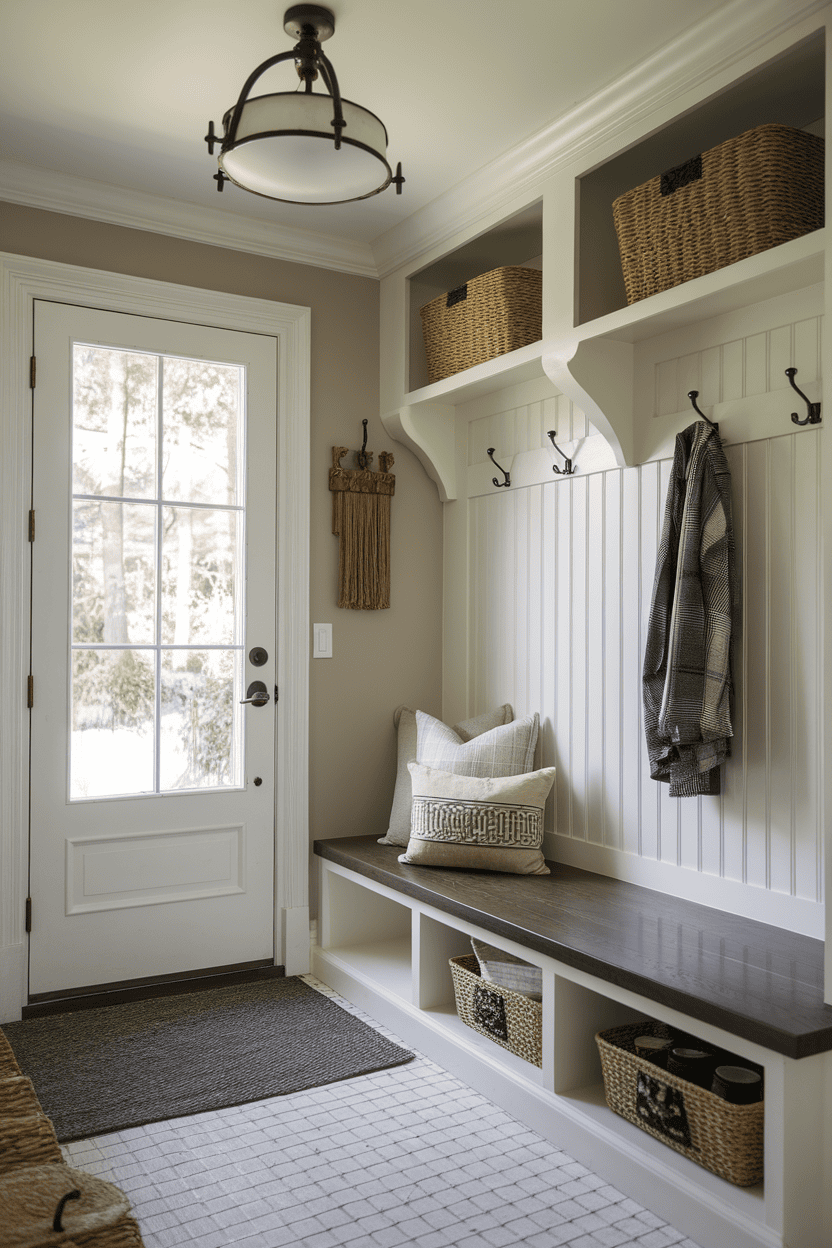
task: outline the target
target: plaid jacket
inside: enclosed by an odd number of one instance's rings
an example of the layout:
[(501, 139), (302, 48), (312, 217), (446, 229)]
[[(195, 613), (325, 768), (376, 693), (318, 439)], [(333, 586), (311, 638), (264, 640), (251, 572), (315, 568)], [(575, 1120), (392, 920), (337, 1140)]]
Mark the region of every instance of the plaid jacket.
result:
[(645, 728), (652, 779), (669, 782), (671, 797), (719, 792), (719, 765), (730, 753), (733, 695), (731, 672), (732, 630), (739, 620), (739, 591), (735, 574), (729, 467), (717, 432), (704, 422), (697, 422), (677, 436), (656, 571), (643, 668), (643, 693)]

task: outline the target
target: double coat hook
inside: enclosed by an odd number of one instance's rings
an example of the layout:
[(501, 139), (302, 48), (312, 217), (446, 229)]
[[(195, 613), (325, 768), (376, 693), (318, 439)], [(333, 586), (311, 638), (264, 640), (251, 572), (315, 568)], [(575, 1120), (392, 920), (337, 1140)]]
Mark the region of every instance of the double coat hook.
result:
[(784, 370), (791, 386), (801, 397), (806, 402), (808, 410), (807, 416), (801, 420), (796, 413), (791, 413), (791, 418), (792, 422), (799, 426), (804, 426), (808, 424), (816, 424), (821, 422), (821, 406), (820, 402), (815, 403), (811, 402), (808, 398), (797, 386), (794, 380), (794, 377), (798, 370), (794, 367), (790, 367)]
[(494, 458), (494, 447), (487, 449), (487, 453), (498, 470), (503, 473), (505, 480), (499, 481), (496, 477), (492, 478), (493, 485), (497, 487), (509, 487), (511, 483), (510, 473), (501, 467)]
[(571, 458), (567, 457), (560, 449), (555, 442), (556, 430), (549, 430), (547, 435), (551, 442), (554, 449), (566, 461), (563, 470), (556, 465), (553, 465), (553, 473), (560, 475), (572, 475), (575, 471)]

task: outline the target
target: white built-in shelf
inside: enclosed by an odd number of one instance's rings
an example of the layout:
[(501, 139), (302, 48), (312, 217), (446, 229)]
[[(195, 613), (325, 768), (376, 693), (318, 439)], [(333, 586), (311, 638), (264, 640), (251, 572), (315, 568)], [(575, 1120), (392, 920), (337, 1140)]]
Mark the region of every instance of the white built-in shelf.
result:
[[(701, 99), (656, 126), (645, 125), (643, 136), (613, 152), (583, 153), (581, 166), (567, 166), (524, 208), (425, 264), (414, 263), (395, 295), (404, 301), (400, 343), (382, 358), (383, 378), (400, 377), (402, 386), (382, 385), (389, 409), (381, 415), (387, 432), (417, 454), (446, 502), (457, 497), (455, 418), (461, 406), (524, 382), (541, 381), (573, 402), (608, 442), (618, 466), (631, 466), (650, 451), (653, 440), (644, 424), (651, 416), (636, 407), (635, 367), (640, 345), (675, 331), (706, 325), (711, 320), (822, 283), (828, 242), (825, 228), (628, 306), (612, 213), (613, 199), (659, 173), (756, 126), (772, 121), (824, 135), (826, 58), (824, 31), (820, 29), (765, 58), (735, 81), (702, 92)], [(543, 269), (543, 340), (428, 385), (418, 307), (489, 268), (527, 262)], [(574, 203), (574, 219), (565, 205)]]
[(827, 229), (821, 229), (578, 326), (564, 326), (541, 340), (405, 395), (400, 409), (382, 417), (387, 432), (413, 449), (437, 484), (444, 502), (458, 497), (454, 417), (457, 406), (523, 382), (548, 377), (554, 390), (569, 397), (608, 440), (621, 467), (636, 463), (639, 434), (634, 398), (634, 373), (636, 344), (824, 282)]

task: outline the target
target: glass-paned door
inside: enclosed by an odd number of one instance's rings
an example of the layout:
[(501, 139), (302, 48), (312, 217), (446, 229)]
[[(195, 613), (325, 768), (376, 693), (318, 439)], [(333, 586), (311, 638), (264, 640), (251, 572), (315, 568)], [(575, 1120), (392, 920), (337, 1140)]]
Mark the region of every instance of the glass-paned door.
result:
[(234, 693), (242, 688), (245, 519), (245, 367), (75, 342), (72, 363), (72, 469), (73, 473), (70, 800), (138, 794), (241, 787), (243, 772), (243, 709)]
[[(37, 520), (33, 550), (32, 899), (30, 996), (57, 993), (85, 986), (261, 961), (273, 953), (274, 777), (276, 350), (272, 338), (39, 302), (34, 316), (38, 383), (34, 393), (33, 496)], [(270, 693), (268, 703), (247, 702), (245, 689), (256, 677)], [(254, 667), (249, 656), (255, 646), (269, 657)]]

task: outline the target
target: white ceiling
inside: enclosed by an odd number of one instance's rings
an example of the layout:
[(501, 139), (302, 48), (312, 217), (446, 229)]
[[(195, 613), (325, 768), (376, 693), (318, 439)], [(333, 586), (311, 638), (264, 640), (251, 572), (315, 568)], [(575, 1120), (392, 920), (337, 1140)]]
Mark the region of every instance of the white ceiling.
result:
[[(212, 177), (217, 167), (203, 140), (210, 118), (220, 132), (223, 113), (233, 105), (246, 77), (264, 59), (293, 45), (283, 29), (284, 4), (263, 0), (35, 0), (0, 0), (4, 36), (0, 48), (0, 159), (211, 209), (368, 244), (452, 187), (603, 88), (725, 3), (721, 0), (443, 0), (330, 0), (337, 30), (325, 47), (345, 96), (377, 113), (388, 127), (390, 164), (401, 160), (407, 183), (400, 198), (393, 189), (355, 204), (306, 208), (274, 203), (227, 185), (220, 196)], [(291, 64), (274, 69), (260, 82), (271, 89), (290, 89), (297, 82)]]

